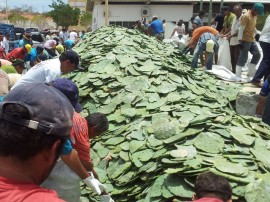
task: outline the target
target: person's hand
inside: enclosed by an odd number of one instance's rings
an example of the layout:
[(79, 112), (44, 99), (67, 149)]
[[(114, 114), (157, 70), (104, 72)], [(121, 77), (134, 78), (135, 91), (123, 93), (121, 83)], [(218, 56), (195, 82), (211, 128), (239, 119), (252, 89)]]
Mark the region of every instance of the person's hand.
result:
[(106, 187), (102, 184), (98, 181), (100, 180), (95, 179), (95, 178), (91, 172), (89, 174), (91, 175), (87, 178), (82, 180), (88, 187), (90, 187), (93, 192), (99, 195), (103, 192), (105, 191)]
[(114, 202), (114, 200), (108, 195), (100, 195), (100, 202)]

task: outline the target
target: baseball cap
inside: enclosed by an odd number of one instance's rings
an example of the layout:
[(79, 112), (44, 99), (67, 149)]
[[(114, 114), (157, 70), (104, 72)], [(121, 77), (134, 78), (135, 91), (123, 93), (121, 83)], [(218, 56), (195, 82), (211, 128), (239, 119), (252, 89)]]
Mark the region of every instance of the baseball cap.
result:
[(25, 47), (27, 51), (27, 53), (31, 53), (30, 52), (32, 48), (32, 46), (30, 44), (26, 44)]
[(213, 53), (214, 52), (214, 48), (215, 42), (212, 40), (208, 40), (206, 43), (206, 52)]
[(197, 25), (200, 25), (201, 24), (201, 20), (195, 17), (193, 23)]
[[(17, 125), (23, 126), (49, 134), (64, 137), (68, 137), (72, 126), (72, 119), (74, 110), (72, 106), (66, 97), (61, 92), (49, 85), (42, 83), (27, 83), (19, 86), (10, 91), (6, 96), (3, 101), (0, 105), (0, 119), (13, 123)], [(29, 120), (21, 118), (17, 116), (11, 115), (5, 112), (5, 106), (14, 104), (18, 104), (28, 109), (29, 113)]]
[(259, 16), (263, 16), (264, 14), (264, 5), (261, 3), (256, 3), (253, 5), (253, 9), (257, 10)]
[(53, 86), (60, 91), (67, 97), (71, 104), (74, 108), (76, 112), (80, 113), (83, 110), (81, 105), (79, 103), (79, 91), (77, 85), (72, 81), (66, 78), (59, 78), (61, 79), (57, 79), (52, 82), (52, 86)]
[(76, 69), (82, 69), (80, 65), (80, 58), (79, 56), (75, 51), (71, 50), (67, 50), (63, 52), (60, 57), (64, 58), (64, 60), (70, 60), (70, 62), (75, 64), (76, 65)]

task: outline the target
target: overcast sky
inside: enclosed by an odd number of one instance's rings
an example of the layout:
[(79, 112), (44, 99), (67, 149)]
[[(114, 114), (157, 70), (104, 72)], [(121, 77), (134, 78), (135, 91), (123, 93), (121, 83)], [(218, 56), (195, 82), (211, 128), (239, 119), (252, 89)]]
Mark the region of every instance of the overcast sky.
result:
[[(50, 10), (50, 9), (48, 5), (51, 5), (52, 1), (53, 0), (7, 0), (8, 4), (8, 8), (13, 8), (15, 6), (22, 7), (24, 5), (32, 5), (34, 11), (43, 12), (43, 9), (45, 12)], [(0, 0), (0, 5), (1, 7), (5, 7), (6, 5), (6, 0)], [(69, 1), (67, 0), (63, 0), (63, 2), (67, 3)]]

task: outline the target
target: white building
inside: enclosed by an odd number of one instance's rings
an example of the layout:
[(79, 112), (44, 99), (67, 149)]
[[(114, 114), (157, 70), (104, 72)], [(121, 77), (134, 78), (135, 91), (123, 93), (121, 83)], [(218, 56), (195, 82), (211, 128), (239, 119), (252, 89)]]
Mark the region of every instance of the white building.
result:
[[(175, 22), (181, 19), (188, 23), (193, 14), (193, 5), (190, 3), (174, 3), (173, 0), (164, 1), (160, 0), (154, 0), (147, 2), (144, 0), (125, 0), (127, 1), (119, 0), (109, 0), (109, 24), (113, 24), (130, 28), (134, 25), (135, 21), (145, 18), (149, 20), (155, 15), (160, 19), (164, 19), (168, 22)], [(93, 10), (92, 25), (92, 29), (94, 30), (101, 27), (105, 25), (105, 7), (104, 0), (99, 0), (101, 1), (96, 1)]]

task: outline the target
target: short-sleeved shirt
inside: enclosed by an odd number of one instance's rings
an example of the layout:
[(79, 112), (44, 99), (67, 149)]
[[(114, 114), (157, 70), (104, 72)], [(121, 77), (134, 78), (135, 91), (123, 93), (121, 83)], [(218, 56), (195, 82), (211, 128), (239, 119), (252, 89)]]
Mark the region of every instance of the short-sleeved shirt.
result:
[(1, 69), (7, 73), (8, 74), (13, 73), (17, 73), (17, 72), (14, 66), (10, 65), (5, 65), (0, 67), (2, 68)]
[(224, 18), (224, 17), (223, 13), (218, 14), (215, 18), (215, 22), (217, 22), (216, 30), (220, 32), (223, 28)]
[(230, 14), (225, 16), (223, 26), (223, 31), (224, 33), (232, 26), (233, 20), (236, 16), (231, 11)]
[(44, 43), (43, 47), (46, 48), (50, 49), (58, 44), (57, 43), (55, 40), (48, 40)]
[(74, 40), (75, 41), (77, 37), (78, 36), (76, 32), (73, 31), (69, 33), (71, 34), (69, 35), (71, 40)]
[(242, 40), (245, 41), (250, 42), (254, 42), (255, 40), (255, 30), (256, 26), (257, 16), (253, 16), (251, 13), (251, 11), (248, 11), (242, 16), (240, 24), (241, 26), (245, 26), (245, 28), (243, 32)]
[(164, 33), (163, 25), (161, 20), (154, 20), (150, 25), (150, 26), (152, 29), (155, 35), (157, 34)]
[(72, 146), (78, 153), (79, 158), (82, 160), (89, 162), (91, 162), (90, 155), (90, 145), (89, 136), (88, 125), (86, 119), (76, 112), (74, 112), (73, 119), (73, 126), (70, 133), (70, 140), (72, 144)]
[(219, 32), (215, 29), (209, 26), (202, 26), (202, 27), (195, 29), (193, 32), (191, 40), (192, 42), (197, 43), (197, 42), (202, 34), (208, 32), (216, 36), (216, 34), (217, 36)]
[(27, 52), (25, 48), (17, 48), (13, 49), (10, 53), (6, 55), (6, 59), (10, 61), (12, 61), (12, 58), (16, 59), (20, 59), (24, 60), (27, 54)]
[(59, 38), (62, 39), (63, 39), (63, 41), (67, 40), (69, 36), (69, 34), (70, 33), (66, 32), (61, 31), (59, 34)]
[(25, 59), (25, 61), (28, 61), (33, 62), (37, 59), (38, 53), (36, 49), (37, 48), (32, 48), (29, 55), (28, 53)]
[(58, 197), (56, 192), (55, 191), (43, 188), (35, 184), (31, 183), (25, 183), (6, 178), (0, 176), (0, 201), (3, 202), (17, 202), (21, 201), (26, 202), (32, 202), (36, 201), (41, 202), (65, 202), (59, 198)]
[(43, 82), (41, 83), (50, 82), (58, 78), (60, 78), (61, 74), (61, 67), (60, 69), (61, 64), (59, 58), (55, 58), (55, 59), (46, 60), (39, 63), (34, 66), (22, 76), (22, 78), (18, 81), (16, 83), (12, 88), (12, 89), (20, 85), (27, 83), (38, 83)]

